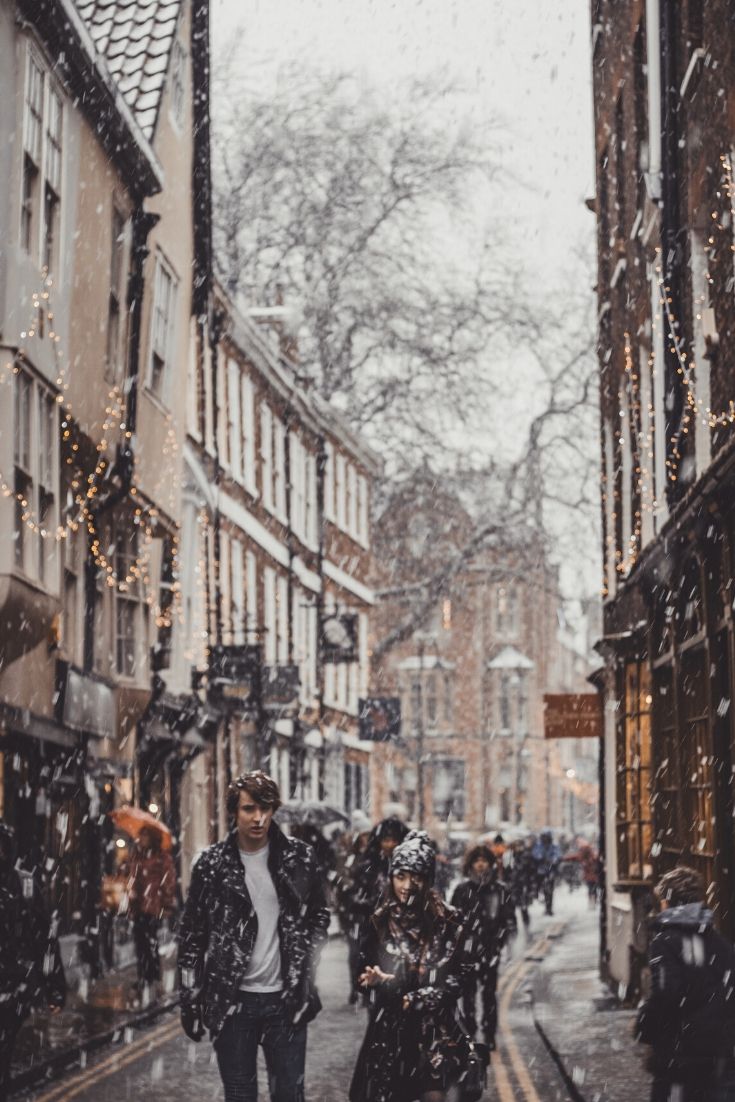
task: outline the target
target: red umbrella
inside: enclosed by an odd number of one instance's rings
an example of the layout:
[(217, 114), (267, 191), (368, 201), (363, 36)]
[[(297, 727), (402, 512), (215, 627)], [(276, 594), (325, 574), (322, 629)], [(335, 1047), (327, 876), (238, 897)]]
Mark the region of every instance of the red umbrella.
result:
[(170, 830), (149, 812), (140, 808), (127, 805), (109, 813), (115, 825), (136, 840), (144, 828), (157, 832), (161, 839), (161, 845), (164, 850), (170, 850), (173, 842)]

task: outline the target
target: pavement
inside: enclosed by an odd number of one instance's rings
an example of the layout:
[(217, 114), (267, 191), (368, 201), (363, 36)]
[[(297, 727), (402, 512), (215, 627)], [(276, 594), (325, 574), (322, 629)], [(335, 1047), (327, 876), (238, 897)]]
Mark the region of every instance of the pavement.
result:
[(649, 1049), (634, 1042), (633, 1031), (636, 1011), (621, 1005), (599, 977), (599, 909), (580, 909), (581, 893), (575, 893), (576, 907), (572, 911), (560, 889), (556, 909), (565, 926), (532, 974), (529, 986), (529, 1000), (536, 1028), (565, 1082), (569, 1096), (576, 1102), (642, 1102), (650, 1096), (650, 1076), (643, 1065)]
[(89, 979), (81, 968), (67, 970), (68, 993), (65, 1008), (55, 1015), (43, 1010), (34, 1011), (24, 1024), (19, 1034), (13, 1056), (11, 1083), (14, 1089), (30, 1086), (51, 1078), (67, 1067), (85, 1058), (85, 1054), (122, 1037), (127, 1031), (151, 1021), (177, 1003), (175, 959), (176, 944), (171, 939), (160, 947), (162, 980), (155, 988), (141, 992), (137, 990), (136, 965), (130, 964), (113, 969), (96, 980)]

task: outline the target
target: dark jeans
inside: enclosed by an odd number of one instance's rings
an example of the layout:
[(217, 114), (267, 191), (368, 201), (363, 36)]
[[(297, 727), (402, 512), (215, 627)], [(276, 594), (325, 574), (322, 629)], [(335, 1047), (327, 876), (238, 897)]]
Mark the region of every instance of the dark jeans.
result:
[(350, 997), (351, 1001), (356, 1000), (359, 995), (360, 991), (358, 984), (358, 980), (360, 972), (360, 939), (347, 934), (348, 958), (348, 963), (350, 978)]
[(730, 1060), (721, 1060), (714, 1065), (704, 1066), (695, 1073), (688, 1075), (685, 1082), (674, 1082), (668, 1076), (654, 1075), (650, 1102), (735, 1102), (735, 1064)]
[(138, 979), (143, 983), (152, 983), (161, 979), (161, 973), (158, 940), (158, 935), (160, 924), (159, 919), (151, 915), (141, 914), (134, 918), (133, 929), (136, 954)]
[(13, 1001), (5, 1001), (0, 1006), (0, 1102), (5, 1102), (8, 1096), (10, 1074), (12, 1055), (16, 1038), (22, 1022), (19, 1016), (17, 1003)]
[(482, 1026), (487, 1044), (494, 1045), (497, 1026), (497, 1004), (496, 995), (498, 975), (498, 965), (490, 966), (486, 966), (478, 973), (474, 973), (465, 979), (463, 985), (462, 1008), (466, 1026), (471, 1036), (475, 1037), (477, 1032), (477, 1017), (476, 1013), (477, 989), (479, 985), (483, 1011)]
[(230, 1015), (215, 1042), (215, 1049), (224, 1089), (225, 1102), (257, 1102), (258, 1095), (257, 1072), (257, 1046), (262, 1044), (268, 1072), (271, 1102), (304, 1102), (304, 1081), (307, 1027), (292, 1025), (284, 1010), (280, 993), (241, 993), (236, 1012)]

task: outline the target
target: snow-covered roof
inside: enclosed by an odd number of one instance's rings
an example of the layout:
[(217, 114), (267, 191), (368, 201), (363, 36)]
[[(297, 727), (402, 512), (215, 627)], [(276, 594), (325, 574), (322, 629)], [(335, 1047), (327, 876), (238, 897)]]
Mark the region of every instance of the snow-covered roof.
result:
[(88, 28), (97, 50), (105, 60), (110, 71), (146, 138), (150, 140), (154, 131), (179, 14), (183, 0), (76, 0), (77, 9)]
[(451, 670), (455, 668), (454, 663), (449, 662), (435, 655), (424, 655), (422, 656), (410, 656), (401, 661), (398, 665), (398, 669), (404, 671), (427, 671), (436, 669)]
[(530, 670), (534, 668), (534, 662), (511, 645), (505, 645), (495, 658), (488, 663), (488, 669), (497, 670), (514, 670), (521, 669)]

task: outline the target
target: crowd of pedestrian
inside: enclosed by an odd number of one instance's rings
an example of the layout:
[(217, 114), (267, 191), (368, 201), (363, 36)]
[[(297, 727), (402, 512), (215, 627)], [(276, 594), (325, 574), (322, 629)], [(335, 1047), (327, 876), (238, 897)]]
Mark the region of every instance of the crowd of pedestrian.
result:
[[(226, 838), (207, 849), (195, 863), (178, 931), (181, 1020), (186, 1036), (197, 1042), (209, 1031), (223, 1083), (225, 1102), (257, 1102), (257, 1049), (265, 1053), (271, 1102), (304, 1102), (307, 1025), (322, 1009), (315, 975), (333, 910), (348, 946), (347, 999), (367, 1008), (367, 1025), (349, 1090), (349, 1102), (471, 1102), (482, 1097), (498, 1025), (496, 993), (504, 948), (531, 922), (530, 907), (537, 900), (550, 915), (559, 883), (585, 887), (591, 905), (598, 901), (600, 858), (589, 841), (554, 839), (551, 830), (506, 844), (500, 833), (469, 845), (459, 865), (429, 835), (392, 816), (372, 826), (362, 811), (353, 814), (351, 830), (330, 839), (311, 822), (291, 823), (288, 835), (273, 820), (281, 801), (276, 781), (256, 769), (232, 782), (225, 800), (231, 828)], [(694, 870), (680, 865), (666, 873), (657, 885), (650, 929), (650, 988), (637, 1016), (636, 1037), (650, 1048), (651, 1102), (734, 1102), (735, 1091), (735, 947), (716, 930), (702, 880)], [(6, 1098), (13, 1045), (21, 1025), (34, 1005), (56, 1012), (65, 1004), (66, 986), (54, 921), (45, 906), (42, 876), (18, 859), (13, 831), (0, 820), (0, 1102)], [(140, 984), (155, 984), (160, 975), (158, 940), (161, 921), (176, 910), (176, 876), (165, 833), (149, 825), (140, 830), (125, 871), (127, 902), (134, 926)]]
[(518, 918), (528, 928), (530, 904), (539, 897), (550, 914), (562, 853), (549, 832), (508, 846), (500, 835), (470, 846), (459, 864), (427, 835), (392, 815), (372, 826), (363, 812), (354, 812), (350, 830), (328, 839), (314, 822), (289, 822), (288, 836), (277, 824), (280, 796), (276, 783), (259, 770), (244, 774), (230, 787), (227, 805), (231, 828), (228, 838), (207, 850), (195, 865), (179, 932), (182, 1023), (188, 1036), (198, 1041), (208, 1029), (217, 1057), (227, 1102), (254, 1102), (257, 1098), (257, 1049), (264, 1049), (272, 1102), (299, 1102), (303, 1097), (307, 1024), (320, 1008), (314, 975), (333, 909), (348, 948), (347, 1000), (368, 1009), (368, 1023), (349, 1091), (350, 1102), (441, 1102), (450, 1095), (467, 1102), (481, 1097), (497, 1029), (496, 991), (503, 950), (518, 932)]

